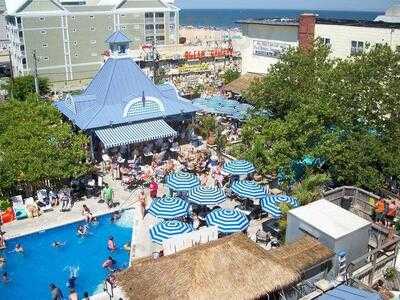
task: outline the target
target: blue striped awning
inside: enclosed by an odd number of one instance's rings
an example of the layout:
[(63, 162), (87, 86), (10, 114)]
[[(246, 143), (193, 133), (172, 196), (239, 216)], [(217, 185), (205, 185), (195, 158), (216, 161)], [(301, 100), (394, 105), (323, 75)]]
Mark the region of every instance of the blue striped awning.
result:
[(115, 127), (111, 127), (102, 129), (95, 130), (95, 132), (106, 148), (109, 148), (136, 143), (138, 143), (155, 140), (162, 138), (174, 137), (177, 136), (177, 132), (173, 129), (162, 119), (156, 120), (148, 121)]
[(192, 225), (175, 220), (171, 220), (173, 221), (165, 221), (161, 223), (157, 224), (150, 229), (150, 236), (153, 242), (158, 244), (162, 244), (164, 240), (166, 240), (174, 236), (175, 235), (187, 233), (188, 233), (194, 230), (193, 229)]
[(267, 196), (261, 199), (260, 202), (261, 208), (268, 213), (274, 218), (280, 218), (282, 213), (279, 205), (282, 203), (286, 203), (287, 204), (291, 207), (295, 208), (299, 206), (299, 202), (296, 198), (285, 195), (267, 195)]

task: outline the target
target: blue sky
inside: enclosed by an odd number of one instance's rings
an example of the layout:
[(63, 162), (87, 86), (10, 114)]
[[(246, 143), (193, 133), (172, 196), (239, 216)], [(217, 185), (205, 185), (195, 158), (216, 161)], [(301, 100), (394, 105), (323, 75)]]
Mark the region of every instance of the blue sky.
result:
[(176, 4), (181, 8), (254, 8), (277, 9), (302, 9), (347, 10), (354, 11), (352, 10), (361, 11), (385, 11), (387, 7), (393, 4), (400, 4), (400, 0), (176, 0)]

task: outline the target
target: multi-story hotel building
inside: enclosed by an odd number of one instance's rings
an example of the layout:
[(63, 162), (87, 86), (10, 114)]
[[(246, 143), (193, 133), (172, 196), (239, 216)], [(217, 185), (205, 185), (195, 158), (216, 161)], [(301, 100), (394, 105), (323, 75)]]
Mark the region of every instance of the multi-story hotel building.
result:
[[(10, 47), (14, 76), (31, 74), (37, 64), (38, 75), (47, 77), (54, 82), (66, 82), (90, 78), (96, 73), (103, 60), (102, 54), (107, 48), (105, 41), (114, 31), (119, 30), (125, 33), (132, 41), (133, 48), (139, 48), (144, 44), (153, 42), (158, 45), (169, 45), (178, 43), (179, 21), (179, 9), (173, 5), (173, 1), (155, 0), (104, 0), (100, 1), (92, 0), (66, 0), (62, 1), (50, 0), (23, 0), (19, 6), (7, 11), (7, 27), (10, 40)], [(36, 60), (33, 56), (36, 52)]]
[(387, 10), (385, 15), (379, 16), (373, 21), (358, 20), (326, 19), (320, 18), (316, 15), (312, 14), (302, 14), (297, 20), (287, 19), (247, 20), (238, 22), (241, 24), (243, 39), (241, 50), (242, 60), (242, 73), (267, 73), (269, 68), (274, 64), (279, 61), (281, 54), (290, 47), (305, 46), (309, 46), (314, 40), (319, 39), (330, 47), (332, 57), (337, 58), (345, 58), (358, 53), (365, 51), (377, 44), (388, 44), (393, 50), (400, 49), (400, 6), (393, 6)]

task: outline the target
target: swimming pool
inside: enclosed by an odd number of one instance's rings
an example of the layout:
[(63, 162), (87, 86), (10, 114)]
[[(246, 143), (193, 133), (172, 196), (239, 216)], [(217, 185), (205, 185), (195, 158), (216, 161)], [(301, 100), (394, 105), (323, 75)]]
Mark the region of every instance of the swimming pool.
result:
[[(80, 296), (86, 291), (92, 294), (102, 292), (103, 283), (108, 271), (102, 268), (103, 261), (110, 255), (116, 260), (118, 268), (126, 268), (129, 260), (129, 253), (123, 249), (123, 245), (131, 240), (133, 220), (133, 210), (126, 210), (122, 215), (120, 220), (114, 224), (110, 222), (110, 215), (99, 217), (97, 225), (90, 225), (88, 235), (84, 237), (77, 237), (76, 232), (77, 227), (85, 222), (79, 222), (16, 238), (7, 241), (7, 249), (0, 252), (6, 259), (6, 265), (0, 269), (2, 274), (6, 270), (11, 281), (6, 284), (0, 283), (0, 299), (51, 299), (48, 284), (53, 283), (61, 289), (66, 299), (68, 295), (68, 289), (66, 284), (69, 277), (69, 268), (79, 268), (76, 284), (76, 288)], [(109, 236), (113, 236), (119, 249), (111, 254), (107, 248), (107, 241)], [(24, 247), (24, 254), (17, 253), (12, 250), (18, 242)], [(51, 245), (55, 240), (65, 242), (65, 247), (55, 248)]]

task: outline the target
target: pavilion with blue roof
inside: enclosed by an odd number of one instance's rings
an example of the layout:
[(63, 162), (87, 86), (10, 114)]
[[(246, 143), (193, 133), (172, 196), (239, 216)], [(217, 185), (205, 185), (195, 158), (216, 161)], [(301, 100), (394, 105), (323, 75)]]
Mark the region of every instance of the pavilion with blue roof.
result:
[(104, 64), (84, 91), (79, 95), (67, 95), (64, 99), (54, 102), (57, 109), (76, 126), (80, 129), (90, 134), (92, 138), (99, 138), (106, 149), (118, 146), (144, 142), (169, 137), (176, 136), (177, 132), (173, 129), (169, 123), (176, 121), (191, 120), (198, 110), (191, 102), (180, 97), (175, 87), (170, 84), (157, 86), (146, 76), (133, 59), (125, 56), (130, 40), (121, 32), (115, 32), (108, 39), (112, 55)]

